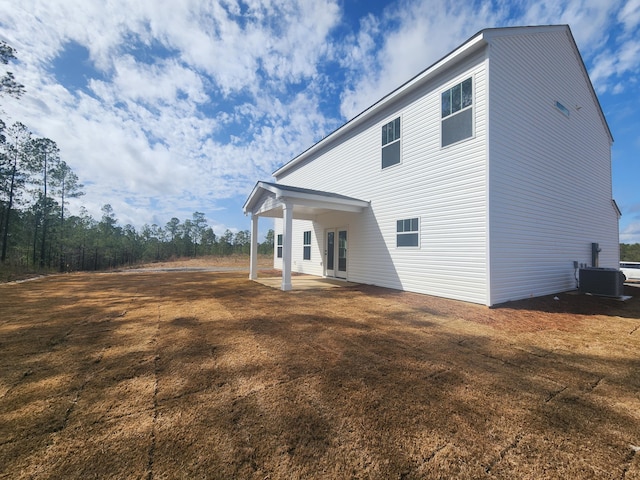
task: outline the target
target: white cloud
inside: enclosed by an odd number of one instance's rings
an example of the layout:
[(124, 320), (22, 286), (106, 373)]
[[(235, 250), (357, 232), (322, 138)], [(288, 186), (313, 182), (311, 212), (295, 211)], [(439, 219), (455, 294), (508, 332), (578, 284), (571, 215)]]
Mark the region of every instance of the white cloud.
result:
[(615, 70), (616, 59), (610, 50), (608, 50), (601, 53), (593, 59), (593, 66), (590, 72), (590, 77), (594, 85), (600, 90), (605, 89), (606, 82)]
[(362, 66), (372, 69), (375, 64), (376, 37), (380, 36), (380, 22), (373, 14), (369, 14), (360, 19), (360, 30), (355, 34), (350, 34), (347, 38), (338, 59), (343, 67), (354, 70), (358, 69)]
[(627, 41), (622, 45), (617, 55), (617, 59), (615, 74), (622, 75), (628, 72), (638, 72), (640, 69), (640, 40), (635, 39)]
[[(12, 6), (1, 22), (20, 49), (19, 77), (27, 86), (28, 93), (21, 102), (11, 102), (10, 116), (24, 120), (38, 134), (56, 140), (66, 160), (83, 179), (91, 179), (83, 202), (97, 218), (100, 205), (109, 202), (126, 217), (145, 217), (150, 198), (167, 197), (183, 206), (204, 201), (196, 198), (227, 197), (238, 193), (304, 148), (333, 123), (317, 111), (318, 99), (304, 94), (290, 95), (285, 86), (298, 82), (313, 82), (319, 57), (326, 55), (327, 35), (340, 18), (336, 2), (250, 2), (240, 20), (241, 6), (236, 2), (87, 2), (81, 1), (47, 2), (28, 0), (20, 7)], [(70, 41), (88, 48), (90, 61), (104, 75), (88, 79), (88, 92), (67, 92), (48, 71), (52, 62)], [(162, 47), (170, 57), (145, 59), (129, 48), (136, 43), (150, 50)], [(249, 128), (240, 135), (224, 134), (235, 142), (214, 140), (225, 126), (248, 123)], [(252, 94), (240, 104), (225, 103), (224, 98), (242, 90)], [(220, 111), (204, 114), (200, 108), (205, 104)]]
[(628, 0), (624, 7), (619, 11), (618, 17), (618, 21), (623, 24), (624, 24), (626, 32), (633, 33), (640, 25), (640, 0)]
[(640, 72), (640, 41), (633, 39), (628, 39), (616, 48), (615, 52), (608, 49), (596, 56), (593, 60), (593, 66), (590, 72), (590, 76), (596, 88), (600, 93), (611, 89), (615, 93), (621, 93), (625, 89), (621, 86), (619, 78), (630, 73), (636, 75)]
[(132, 55), (128, 54), (114, 60), (115, 74), (113, 80), (113, 86), (123, 100), (141, 101), (145, 103), (168, 102), (174, 102), (181, 91), (185, 93), (189, 99), (197, 103), (205, 102), (207, 97), (204, 91), (202, 79), (196, 72), (179, 64), (175, 59), (164, 60), (151, 65), (138, 62)]
[(612, 91), (613, 94), (619, 94), (623, 92), (624, 90), (624, 86), (622, 83), (618, 83), (613, 86)]

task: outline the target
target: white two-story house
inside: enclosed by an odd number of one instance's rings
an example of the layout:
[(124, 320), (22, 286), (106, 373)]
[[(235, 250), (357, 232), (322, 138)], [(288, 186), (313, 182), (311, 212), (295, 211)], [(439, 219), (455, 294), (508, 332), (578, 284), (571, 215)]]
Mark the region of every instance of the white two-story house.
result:
[(275, 182), (258, 182), (243, 207), (252, 218), (252, 255), (250, 277), (256, 279), (256, 248), (259, 217), (275, 218), (274, 266), (282, 269), (282, 290), (290, 290), (292, 271), (467, 301), (487, 305), (570, 290), (576, 287), (574, 263), (592, 265), (592, 244), (599, 244), (599, 267), (619, 266), (618, 210), (612, 198), (611, 157), (612, 135), (568, 25), (485, 29), (273, 173)]

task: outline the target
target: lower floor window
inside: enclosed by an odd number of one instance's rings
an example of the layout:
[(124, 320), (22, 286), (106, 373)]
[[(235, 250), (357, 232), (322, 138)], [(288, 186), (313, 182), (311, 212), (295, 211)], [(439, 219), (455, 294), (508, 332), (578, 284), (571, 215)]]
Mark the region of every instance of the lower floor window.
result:
[(397, 220), (397, 247), (419, 247), (419, 218), (410, 218), (410, 219)]
[(277, 237), (277, 258), (282, 258), (283, 246), (283, 236), (282, 234), (278, 234)]
[(311, 231), (306, 231), (304, 232), (303, 233), (303, 259), (306, 260), (310, 260), (311, 258)]

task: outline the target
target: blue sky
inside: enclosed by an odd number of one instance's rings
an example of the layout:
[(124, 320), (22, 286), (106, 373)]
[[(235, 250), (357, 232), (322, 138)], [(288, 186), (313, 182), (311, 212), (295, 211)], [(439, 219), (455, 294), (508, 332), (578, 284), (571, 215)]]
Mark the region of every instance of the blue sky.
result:
[[(640, 0), (520, 0), (516, 1), (424, 0), (375, 1), (367, 0), (214, 0), (208, 1), (142, 0), (0, 0), (0, 38), (16, 48), (19, 62), (8, 66), (28, 90), (21, 100), (2, 98), (0, 108), (7, 124), (20, 120), (36, 134), (56, 140), (63, 158), (86, 184), (86, 195), (70, 207), (84, 205), (95, 218), (100, 218), (102, 204), (111, 204), (121, 225), (165, 224), (174, 216), (183, 221), (200, 210), (217, 233), (250, 229), (241, 207), (257, 180), (270, 180), (273, 171), (482, 29), (489, 27), (568, 23), (571, 27), (615, 139), (612, 151), (613, 195), (622, 211), (620, 240), (629, 243), (640, 242), (640, 49)], [(261, 230), (270, 227), (261, 221)]]

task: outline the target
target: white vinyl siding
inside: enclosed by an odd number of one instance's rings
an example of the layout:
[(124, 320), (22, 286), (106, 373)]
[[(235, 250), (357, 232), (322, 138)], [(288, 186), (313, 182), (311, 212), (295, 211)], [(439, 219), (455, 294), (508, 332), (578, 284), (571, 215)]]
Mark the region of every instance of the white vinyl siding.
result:
[[(442, 76), (434, 79), (417, 92), (374, 117), (354, 134), (325, 148), (313, 157), (279, 176), (276, 181), (283, 184), (333, 192), (372, 202), (363, 214), (330, 214), (317, 216), (314, 225), (322, 247), (324, 228), (349, 227), (348, 280), (486, 304), (486, 150), (485, 135), (486, 83), (484, 53), (480, 51)], [(441, 149), (441, 91), (470, 77), (474, 80), (474, 137), (464, 142)], [(400, 116), (402, 120), (402, 163), (389, 169), (380, 169), (381, 127)], [(407, 218), (420, 218), (420, 248), (396, 248), (396, 220)], [(302, 238), (302, 231), (310, 229), (305, 222), (295, 220), (293, 238)], [(312, 249), (312, 259), (325, 259), (322, 253), (316, 258)], [(294, 259), (294, 271), (300, 271)]]
[[(601, 245), (600, 266), (617, 268), (618, 254), (617, 218), (611, 201), (610, 140), (580, 64), (567, 33), (558, 31), (551, 33), (499, 37), (492, 40), (490, 48), (490, 177), (491, 303), (496, 303), (563, 291), (575, 288), (573, 261), (591, 264), (591, 241)], [(565, 107), (567, 112), (558, 109), (556, 101)]]
[[(323, 256), (320, 251), (323, 241), (323, 230), (318, 224), (307, 220), (293, 220), (292, 248), (292, 271), (294, 272), (315, 275), (319, 276), (323, 275)], [(311, 231), (311, 237), (310, 252), (311, 260), (304, 260), (304, 231)], [(276, 234), (283, 231), (283, 222), (281, 218), (274, 218), (274, 230)], [(274, 268), (282, 268), (282, 259), (277, 257), (274, 263)]]

